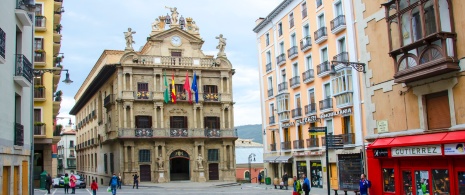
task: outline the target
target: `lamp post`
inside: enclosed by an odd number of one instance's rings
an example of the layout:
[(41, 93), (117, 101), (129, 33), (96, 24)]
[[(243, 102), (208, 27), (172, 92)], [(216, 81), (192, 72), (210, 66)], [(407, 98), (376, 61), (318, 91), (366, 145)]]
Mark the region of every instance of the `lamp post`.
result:
[(255, 156), (257, 156), (253, 153), (251, 153), (248, 158), (249, 174), (249, 183), (253, 183), (251, 181), (252, 174), (251, 173), (251, 162), (254, 161), (255, 161)]
[(33, 69), (33, 75), (36, 76), (42, 76), (43, 74), (48, 72), (49, 73), (53, 73), (58, 71), (62, 72), (60, 71), (66, 71), (66, 75), (65, 80), (61, 81), (68, 85), (74, 82), (71, 80), (70, 79), (69, 73), (68, 71), (70, 70), (66, 69), (60, 69), (62, 70), (58, 69)]

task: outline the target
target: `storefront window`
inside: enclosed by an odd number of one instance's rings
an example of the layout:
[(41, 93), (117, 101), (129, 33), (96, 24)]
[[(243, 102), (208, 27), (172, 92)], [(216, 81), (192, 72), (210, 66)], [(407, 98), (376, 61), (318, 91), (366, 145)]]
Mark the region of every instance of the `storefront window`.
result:
[(412, 189), (412, 175), (411, 171), (407, 170), (406, 171), (402, 171), (403, 192), (401, 193), (404, 195), (411, 195), (413, 194)]
[(458, 172), (458, 180), (457, 178), (458, 184), (458, 190), (459, 188), (458, 194), (461, 195), (465, 195), (465, 172)]
[(417, 170), (415, 171), (415, 175), (416, 189), (417, 195), (430, 195), (429, 188), (430, 190), (429, 172), (425, 170)]
[(307, 168), (306, 161), (298, 161), (296, 162), (297, 168), (297, 173), (298, 173), (297, 177), (299, 180), (303, 173), (304, 174), (307, 176), (308, 175), (307, 170)]
[(432, 170), (433, 182), (433, 190), (434, 194), (441, 194), (448, 195), (450, 192), (450, 182), (449, 178), (448, 171), (447, 169), (439, 169), (435, 170)]
[(321, 161), (310, 161), (311, 177), (311, 187), (323, 188), (322, 170)]
[(394, 169), (385, 169), (387, 168), (383, 169), (383, 173), (384, 191), (387, 192), (395, 192), (395, 185), (394, 178), (395, 180), (394, 173)]

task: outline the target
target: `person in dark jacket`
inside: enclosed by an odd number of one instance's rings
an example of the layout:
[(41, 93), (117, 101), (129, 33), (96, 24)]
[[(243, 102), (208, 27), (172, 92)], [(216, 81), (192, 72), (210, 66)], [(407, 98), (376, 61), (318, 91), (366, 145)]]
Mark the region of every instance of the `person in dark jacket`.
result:
[(133, 190), (135, 186), (137, 190), (138, 188), (138, 180), (139, 176), (136, 174), (135, 173), (133, 180), (134, 178)]
[(302, 190), (303, 190), (305, 195), (309, 195), (310, 190), (311, 190), (310, 186), (310, 182), (309, 180), (306, 176), (306, 174), (302, 174), (303, 181), (302, 186)]
[(283, 184), (285, 187), (287, 191), (288, 189), (288, 176), (286, 171), (282, 177)]
[(49, 195), (50, 193), (51, 195), (50, 191), (52, 183), (52, 179), (49, 173), (46, 177), (45, 184), (46, 185), (45, 187), (47, 190)]

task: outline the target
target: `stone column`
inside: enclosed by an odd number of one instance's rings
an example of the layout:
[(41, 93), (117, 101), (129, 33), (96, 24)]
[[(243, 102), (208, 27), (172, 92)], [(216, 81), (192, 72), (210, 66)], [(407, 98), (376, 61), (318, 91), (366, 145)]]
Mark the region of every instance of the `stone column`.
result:
[(194, 128), (198, 128), (197, 125), (197, 121), (196, 112), (197, 110), (195, 105), (193, 105), (193, 112), (194, 120), (193, 118)]
[(117, 77), (118, 77), (117, 81), (118, 95), (117, 95), (119, 99), (121, 98), (122, 88), (123, 90), (122, 85), (122, 76), (123, 74), (121, 69), (118, 69), (118, 73)]
[(134, 121), (134, 110), (133, 106), (135, 105), (131, 105), (130, 110), (131, 111), (130, 114), (130, 126), (131, 124), (130, 128), (135, 128)]
[(124, 121), (124, 128), (127, 128), (127, 106), (126, 108), (125, 104), (123, 104), (123, 113), (124, 117), (123, 115), (124, 119), (123, 118)]
[(156, 165), (158, 155), (157, 154), (157, 149), (156, 142), (154, 142), (152, 148), (153, 148), (153, 152), (152, 153), (154, 157), (152, 158), (151, 167), (152, 172), (151, 175), (151, 182), (157, 181), (155, 180), (157, 177), (157, 173), (158, 167)]
[(223, 169), (226, 170), (228, 168), (227, 163), (227, 145), (223, 144)]
[(160, 75), (160, 82), (159, 91), (163, 92), (164, 90), (163, 91), (164, 84), (164, 80), (163, 75)]
[(223, 93), (224, 91), (223, 86), (224, 86), (223, 82), (223, 78), (221, 75), (220, 80), (220, 93)]
[(163, 108), (164, 110), (163, 105), (164, 104), (160, 105), (160, 112), (161, 116), (160, 119), (161, 127), (159, 128), (164, 128), (164, 115)]
[(124, 151), (123, 149), (124, 153), (124, 159), (125, 169), (124, 169), (126, 173), (128, 170), (128, 149), (126, 144), (124, 144)]
[(203, 128), (204, 126), (204, 122), (203, 111), (203, 107), (200, 107), (200, 128)]
[(133, 75), (134, 74), (130, 73), (130, 89), (128, 90), (133, 91)]
[(233, 155), (234, 155), (233, 151), (234, 151), (233, 145), (230, 145), (229, 155), (230, 157), (230, 162), (229, 160), (230, 165), (230, 169), (233, 169), (234, 171), (234, 160)]
[(233, 129), (232, 125), (231, 127), (232, 122), (231, 121), (231, 117), (232, 113), (230, 107), (231, 109), (231, 105), (229, 108), (228, 106), (228, 128)]
[(221, 122), (221, 129), (224, 129), (225, 127), (225, 107), (223, 103), (221, 110), (222, 117), (220, 118), (222, 119)]
[(123, 82), (123, 86), (122, 88), (123, 90), (127, 90), (126, 86), (127, 88), (126, 79), (126, 73), (121, 74), (123, 75), (123, 80), (122, 78)]
[(118, 108), (119, 104), (116, 100), (115, 105), (116, 110), (117, 108), (118, 115), (117, 120), (118, 118), (118, 128), (121, 128), (122, 127), (122, 123), (121, 116), (122, 118), (121, 111), (120, 107), (119, 106)]
[(157, 106), (155, 102), (153, 105), (153, 114), (154, 114), (152, 118), (152, 128), (157, 128)]

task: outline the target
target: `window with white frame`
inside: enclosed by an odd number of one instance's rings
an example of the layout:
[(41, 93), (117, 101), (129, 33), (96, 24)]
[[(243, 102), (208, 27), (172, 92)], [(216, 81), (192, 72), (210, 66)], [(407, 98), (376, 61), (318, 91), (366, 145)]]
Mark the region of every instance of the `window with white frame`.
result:
[(302, 13), (302, 18), (306, 18), (307, 16), (307, 6), (305, 0), (304, 3), (303, 1), (301, 5)]
[(292, 76), (294, 77), (299, 76), (298, 63), (297, 62), (293, 64), (293, 69), (292, 67), (293, 72), (292, 70), (293, 75)]
[(339, 45), (337, 45), (339, 53), (346, 52), (346, 41), (345, 37), (341, 37), (343, 38), (338, 39), (337, 44)]
[(325, 27), (325, 23), (324, 14), (320, 14), (318, 17), (318, 26), (319, 28), (324, 27)]
[(321, 5), (322, 7), (323, 1), (323, 0), (316, 0), (316, 6), (318, 9)]
[(281, 36), (283, 34), (282, 27), (282, 22), (281, 22), (279, 23), (278, 24), (278, 36)]
[(296, 45), (296, 34), (294, 33), (292, 34), (291, 35), (290, 39), (291, 43), (291, 47), (297, 46)]
[(266, 62), (267, 64), (271, 63), (271, 53), (272, 52), (268, 51), (266, 53)]
[(309, 98), (308, 102), (311, 104), (315, 103), (315, 92), (313, 88), (311, 89), (309, 89), (308, 92), (308, 98)]
[(271, 75), (269, 78), (268, 76), (268, 89), (273, 89), (273, 80)]
[(313, 69), (312, 58), (312, 56), (310, 55), (306, 57), (305, 60), (306, 70), (308, 70)]
[(310, 34), (309, 24), (307, 24), (303, 26), (303, 37), (308, 37)]
[(280, 52), (280, 54), (284, 54), (285, 49), (284, 48), (284, 42), (282, 42), (284, 41), (280, 42), (279, 46)]
[(270, 38), (269, 33), (266, 33), (265, 38), (266, 36), (266, 46), (268, 46), (270, 42)]
[(343, 93), (350, 92), (352, 91), (352, 74), (351, 76), (352, 70), (353, 69), (345, 68), (341, 70), (336, 72), (336, 74), (333, 78), (332, 80), (333, 90), (333, 94), (336, 95)]
[(326, 119), (328, 120), (325, 120), (328, 134), (329, 133), (333, 133), (334, 132), (333, 129), (333, 120), (331, 119)]
[(334, 4), (335, 14), (336, 17), (341, 15), (345, 15), (343, 13), (342, 2), (340, 1)]
[(41, 16), (43, 15), (43, 11), (42, 7), (43, 9), (43, 4), (39, 3), (38, 3), (34, 5), (36, 6), (35, 7), (34, 11), (36, 16)]
[(331, 92), (330, 83), (328, 82), (329, 83), (325, 83), (323, 86), (324, 90), (323, 98), (326, 99), (331, 98)]
[(270, 113), (269, 112), (270, 116), (274, 116), (274, 112), (275, 106), (274, 108), (274, 103), (270, 103), (269, 107), (270, 109), (269, 111)]
[(301, 97), (300, 93), (299, 93), (295, 95), (295, 99), (293, 100), (295, 100), (294, 104), (295, 108), (301, 108)]
[(290, 28), (294, 27), (294, 15), (295, 14), (291, 13), (289, 15), (289, 24)]
[(320, 51), (321, 61), (322, 63), (328, 61), (328, 52), (326, 46), (324, 49), (323, 47)]
[(282, 82), (285, 82), (286, 80), (286, 71), (287, 70), (283, 69), (282, 68), (281, 73)]

